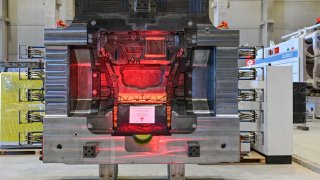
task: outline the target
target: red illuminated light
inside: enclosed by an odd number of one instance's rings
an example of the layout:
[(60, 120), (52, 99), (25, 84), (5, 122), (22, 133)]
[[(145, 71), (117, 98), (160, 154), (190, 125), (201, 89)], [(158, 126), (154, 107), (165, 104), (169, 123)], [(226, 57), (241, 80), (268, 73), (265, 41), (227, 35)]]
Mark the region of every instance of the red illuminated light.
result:
[(96, 96), (98, 94), (97, 90), (93, 90), (92, 92), (93, 96)]
[[(138, 31), (124, 32), (116, 32), (107, 36), (105, 44), (97, 49), (92, 48), (84, 49), (77, 51), (73, 50), (71, 55), (70, 70), (71, 77), (74, 81), (71, 81), (71, 96), (75, 104), (75, 109), (81, 106), (76, 106), (79, 100), (85, 99), (87, 104), (96, 100), (101, 101), (110, 98), (114, 99), (113, 106), (113, 128), (115, 131), (122, 128), (120, 121), (118, 123), (118, 109), (120, 104), (139, 105), (144, 104), (148, 105), (153, 104), (166, 105), (166, 119), (163, 119), (163, 126), (155, 127), (148, 126), (138, 127), (131, 125), (124, 127), (126, 132), (134, 131), (145, 132), (160, 131), (165, 128), (167, 133), (171, 127), (171, 115), (172, 111), (170, 94), (174, 91), (170, 90), (173, 85), (167, 83), (172, 67), (169, 65), (173, 62), (169, 59), (178, 60), (182, 58), (184, 53), (183, 49), (178, 51), (177, 55), (173, 54), (174, 52), (169, 50), (167, 46), (169, 39), (171, 43), (174, 39), (172, 33), (163, 31)], [(98, 56), (94, 55), (96, 51), (98, 51)]]
[(145, 57), (150, 58), (165, 58), (166, 56), (166, 54), (146, 54)]
[(126, 69), (122, 71), (123, 78), (123, 82), (128, 86), (140, 88), (144, 89), (148, 87), (153, 87), (158, 86), (161, 84), (162, 80), (163, 72), (162, 73), (160, 69), (145, 69), (140, 68), (136, 69)]
[(80, 63), (78, 64), (72, 64), (69, 66), (74, 67), (90, 67), (93, 65), (90, 63)]
[(127, 103), (140, 104), (162, 104), (166, 103), (167, 97), (166, 98), (166, 93), (142, 93), (144, 94), (138, 93), (119, 93), (119, 97), (118, 102), (120, 103), (129, 104)]
[(164, 41), (165, 39), (165, 37), (146, 37), (146, 40), (149, 41)]
[(121, 147), (107, 148), (97, 148), (97, 151), (111, 151), (120, 152), (124, 152), (125, 150), (125, 148), (121, 146)]
[(141, 65), (164, 65), (165, 66), (170, 64), (170, 61), (166, 60), (143, 60), (142, 62), (141, 60)]
[(158, 126), (151, 124), (152, 125), (146, 124), (142, 125), (132, 124), (128, 124), (128, 125), (120, 127), (118, 128), (121, 128), (121, 131), (126, 132), (136, 132), (136, 134), (145, 134), (147, 132), (153, 132), (151, 131), (157, 132), (162, 131), (164, 127), (162, 126)]

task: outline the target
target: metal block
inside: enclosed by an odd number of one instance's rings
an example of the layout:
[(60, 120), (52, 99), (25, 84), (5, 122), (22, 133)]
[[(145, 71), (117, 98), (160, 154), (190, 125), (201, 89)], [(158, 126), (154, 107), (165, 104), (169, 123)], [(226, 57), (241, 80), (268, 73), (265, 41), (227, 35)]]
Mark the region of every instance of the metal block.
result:
[(67, 58), (68, 56), (68, 47), (64, 46), (46, 46), (46, 80), (45, 89), (46, 91), (45, 95), (46, 103), (46, 113), (49, 115), (67, 115), (68, 106), (69, 106), (68, 100), (69, 88), (69, 63)]
[(196, 116), (191, 116), (179, 115), (175, 113), (173, 113), (172, 120), (172, 127), (171, 132), (174, 133), (178, 134), (179, 132), (182, 133), (187, 134), (185, 133), (190, 133), (194, 132), (194, 131), (197, 127), (197, 120)]
[(187, 150), (188, 156), (189, 157), (200, 157), (200, 145), (199, 143), (194, 141), (195, 142), (187, 142), (186, 145), (188, 152)]
[[(43, 148), (46, 154), (43, 158), (44, 162), (72, 164), (129, 164), (133, 163), (138, 164), (169, 164), (172, 162), (179, 162), (187, 164), (211, 164), (223, 162), (239, 162), (240, 158), (239, 125), (239, 120), (236, 115), (234, 116), (206, 117), (197, 118), (197, 128), (192, 134), (174, 134), (171, 136), (158, 136), (159, 149), (150, 152), (128, 152), (125, 147), (127, 142), (125, 137), (116, 137), (106, 134), (93, 134), (87, 128), (87, 118), (83, 117), (66, 117), (46, 116), (44, 122), (44, 128), (45, 130)], [(96, 158), (83, 158), (83, 146), (91, 142), (95, 142), (99, 144), (98, 153)], [(189, 158), (187, 153), (186, 142), (198, 142), (201, 147), (201, 157), (197, 157)], [(56, 148), (59, 143), (63, 147), (60, 149)]]
[(244, 155), (249, 154), (251, 151), (251, 143), (249, 142), (242, 142), (241, 145), (241, 154)]
[(97, 147), (98, 147), (98, 143), (92, 142), (90, 143), (86, 143), (83, 147), (83, 158), (94, 158), (96, 157), (98, 152)]
[(200, 46), (209, 46), (228, 47), (238, 47), (239, 45), (239, 31), (237, 30), (222, 30), (214, 29), (212, 25), (198, 25), (197, 38), (197, 45)]
[(72, 45), (86, 45), (87, 43), (87, 30), (85, 27), (81, 26), (77, 27), (75, 27), (71, 29), (45, 29), (44, 32), (44, 44), (47, 46), (54, 46), (59, 45), (57, 46)]

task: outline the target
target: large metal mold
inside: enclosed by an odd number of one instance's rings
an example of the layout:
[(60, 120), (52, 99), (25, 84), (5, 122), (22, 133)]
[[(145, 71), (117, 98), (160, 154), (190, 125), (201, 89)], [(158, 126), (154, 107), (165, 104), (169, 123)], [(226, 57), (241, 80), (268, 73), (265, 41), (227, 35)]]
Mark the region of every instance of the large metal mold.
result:
[[(44, 120), (44, 162), (72, 164), (146, 164), (163, 163), (167, 164), (178, 163), (202, 164), (239, 161), (240, 153), (239, 137), (238, 99), (237, 49), (239, 41), (239, 31), (229, 30), (218, 30), (211, 25), (208, 16), (209, 0), (193, 1), (154, 1), (111, 1), (77, 0), (76, 18), (72, 25), (64, 29), (45, 29), (46, 61), (46, 116)], [(84, 156), (84, 146), (91, 151)], [(139, 135), (146, 135), (146, 140), (139, 139)]]

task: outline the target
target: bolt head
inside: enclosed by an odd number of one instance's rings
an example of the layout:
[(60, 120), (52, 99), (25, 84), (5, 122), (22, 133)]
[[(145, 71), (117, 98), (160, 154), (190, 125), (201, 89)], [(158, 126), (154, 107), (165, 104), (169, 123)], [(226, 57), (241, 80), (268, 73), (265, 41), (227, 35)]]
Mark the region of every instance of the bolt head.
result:
[(89, 123), (87, 126), (89, 129), (93, 127), (92, 124)]
[(91, 25), (94, 26), (96, 25), (96, 21), (94, 19), (92, 22), (91, 20)]
[(195, 129), (197, 128), (197, 124), (193, 123), (195, 124), (192, 124), (192, 128)]
[(93, 90), (92, 93), (95, 97), (98, 93), (97, 90)]

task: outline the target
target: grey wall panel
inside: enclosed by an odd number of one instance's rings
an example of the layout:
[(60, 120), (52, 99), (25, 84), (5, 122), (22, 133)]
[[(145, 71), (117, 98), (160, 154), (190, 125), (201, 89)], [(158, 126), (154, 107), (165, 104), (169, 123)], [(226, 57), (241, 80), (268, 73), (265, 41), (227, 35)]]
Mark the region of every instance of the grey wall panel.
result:
[(274, 4), (273, 10), (275, 25), (274, 23), (274, 28), (294, 29), (305, 26), (310, 26), (310, 25), (315, 23), (317, 17), (320, 17), (320, 1), (311, 2), (309, 1), (302, 2), (300, 1), (276, 1)]
[(9, 11), (10, 25), (15, 26), (43, 26), (44, 24), (45, 11), (44, 4), (44, 0), (9, 0)]
[(45, 11), (44, 4), (44, 0), (9, 0), (8, 8), (9, 8), (8, 14), (10, 22), (8, 26), (8, 59), (11, 61), (16, 61), (18, 58), (18, 48), (19, 44), (26, 45), (36, 45), (43, 46), (43, 34)]
[(259, 44), (260, 32), (258, 28), (240, 28), (240, 45), (244, 45), (246, 44), (253, 45), (257, 45)]
[(18, 48), (19, 44), (28, 45), (43, 45), (43, 26), (12, 26), (12, 25), (8, 27), (8, 52), (11, 57), (16, 59), (9, 59), (12, 60), (16, 60), (18, 55)]
[[(274, 0), (273, 13), (274, 29), (273, 40), (278, 44), (281, 40), (281, 36), (292, 32), (302, 28), (306, 26), (310, 26), (314, 24), (317, 17), (320, 17), (320, 0)], [(232, 29), (239, 29), (241, 34), (240, 39), (240, 44), (261, 45), (259, 36), (260, 36), (258, 32), (260, 28), (262, 11), (261, 10), (261, 0), (230, 0), (231, 4), (228, 13), (227, 19), (229, 23), (229, 27)]]
[(230, 3), (230, 7), (228, 11), (227, 18), (230, 28), (244, 29), (251, 28), (259, 28), (259, 26), (258, 26), (261, 22), (261, 0), (231, 0)]
[(300, 0), (283, 1), (277, 0), (279, 1), (275, 1), (273, 9), (273, 15), (275, 23), (274, 24), (274, 29), (273, 38), (276, 44), (277, 43), (281, 42), (281, 36), (291, 33), (308, 26), (315, 24), (316, 18), (320, 17), (320, 1)]

